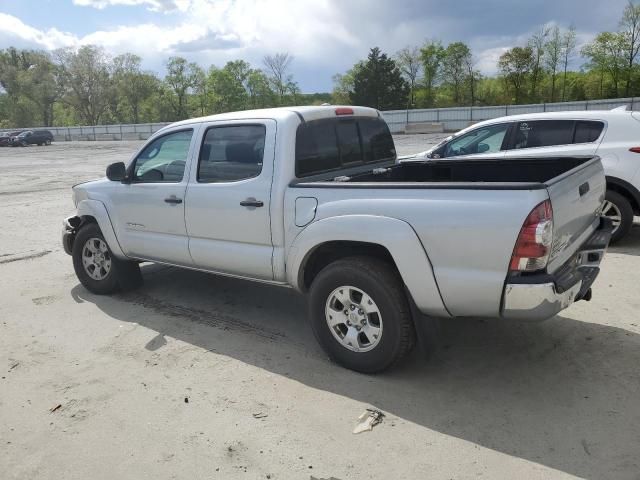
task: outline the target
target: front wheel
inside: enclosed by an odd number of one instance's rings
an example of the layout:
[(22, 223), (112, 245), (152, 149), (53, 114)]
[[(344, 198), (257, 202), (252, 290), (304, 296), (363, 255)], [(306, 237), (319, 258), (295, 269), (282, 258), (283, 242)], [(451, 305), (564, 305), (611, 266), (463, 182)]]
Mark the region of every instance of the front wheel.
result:
[(344, 367), (363, 373), (376, 373), (389, 368), (402, 359), (411, 349), (416, 341), (409, 303), (397, 272), (385, 262), (367, 257), (351, 257), (328, 264), (318, 275), (311, 286), (309, 306), (313, 331), (321, 346), (332, 359)]
[(137, 262), (124, 261), (114, 257), (98, 225), (94, 223), (89, 223), (82, 227), (77, 234), (73, 244), (72, 255), (75, 273), (83, 286), (93, 293), (98, 294), (110, 294), (120, 290), (132, 288), (139, 285), (142, 281), (140, 270)]
[(613, 228), (611, 239), (611, 243), (615, 243), (624, 237), (631, 229), (633, 222), (634, 214), (633, 209), (629, 201), (623, 196), (617, 192), (611, 190), (607, 190), (604, 203), (602, 207), (602, 215), (612, 220)]

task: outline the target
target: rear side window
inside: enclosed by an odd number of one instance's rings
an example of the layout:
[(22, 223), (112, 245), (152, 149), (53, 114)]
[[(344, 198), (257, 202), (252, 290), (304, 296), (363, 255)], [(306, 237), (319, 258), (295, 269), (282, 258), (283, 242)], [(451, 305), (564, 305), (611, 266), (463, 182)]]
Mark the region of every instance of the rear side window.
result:
[(588, 143), (593, 142), (599, 138), (602, 131), (604, 127), (604, 123), (597, 121), (577, 121), (576, 123), (574, 139), (574, 143)]
[(545, 120), (543, 121), (536, 121), (518, 122), (516, 129), (516, 135), (513, 148), (517, 149), (541, 147), (560, 145), (565, 145), (573, 143), (574, 121), (556, 120)]
[(392, 137), (385, 122), (378, 118), (356, 118), (340, 119), (336, 118), (311, 121), (300, 125), (297, 130), (296, 143), (296, 176), (302, 177), (339, 169), (348, 166), (354, 166), (386, 160), (394, 160), (396, 155)]

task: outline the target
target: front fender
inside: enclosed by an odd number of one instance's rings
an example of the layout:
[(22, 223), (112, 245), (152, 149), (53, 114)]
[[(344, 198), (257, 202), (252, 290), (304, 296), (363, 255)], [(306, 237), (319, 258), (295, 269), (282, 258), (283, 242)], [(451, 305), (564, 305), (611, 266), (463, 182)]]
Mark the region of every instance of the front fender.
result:
[(77, 216), (81, 218), (86, 217), (94, 217), (113, 255), (121, 259), (126, 259), (127, 257), (123, 252), (115, 234), (115, 232), (106, 208), (102, 202), (95, 200), (86, 199), (79, 202), (77, 206)]
[(374, 243), (382, 246), (388, 250), (392, 257), (406, 286), (419, 310), (424, 314), (436, 316), (450, 316), (444, 305), (435, 279), (430, 261), (418, 237), (413, 229), (407, 222), (393, 218), (370, 215), (347, 215), (349, 216), (329, 217), (312, 223), (297, 236), (289, 250), (286, 265), (288, 283), (299, 291), (303, 290), (303, 271), (305, 262), (316, 248), (324, 243), (334, 241), (350, 241)]

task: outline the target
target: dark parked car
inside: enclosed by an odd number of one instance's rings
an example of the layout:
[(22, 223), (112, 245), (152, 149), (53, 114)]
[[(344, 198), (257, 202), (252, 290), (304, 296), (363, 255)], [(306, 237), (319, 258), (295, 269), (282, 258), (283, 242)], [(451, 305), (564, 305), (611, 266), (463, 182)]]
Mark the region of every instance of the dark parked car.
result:
[(10, 144), (11, 138), (8, 132), (1, 132), (0, 135), (0, 147), (8, 146)]
[(47, 130), (37, 130), (33, 131), (29, 130), (20, 133), (16, 136), (12, 138), (11, 146), (26, 146), (31, 144), (42, 145), (50, 145), (53, 140), (53, 136), (51, 132)]

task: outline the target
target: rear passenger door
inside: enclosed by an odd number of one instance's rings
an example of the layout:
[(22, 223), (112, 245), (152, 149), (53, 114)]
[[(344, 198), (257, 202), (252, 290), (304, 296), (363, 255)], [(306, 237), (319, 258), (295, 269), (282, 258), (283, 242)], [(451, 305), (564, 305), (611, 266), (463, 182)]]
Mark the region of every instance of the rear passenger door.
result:
[(270, 217), (271, 195), (275, 151), (276, 121), (261, 119), (255, 120), (209, 123), (203, 127), (198, 160), (194, 162), (185, 202), (185, 218), (189, 241), (189, 250), (196, 266), (211, 271), (267, 280), (273, 280), (272, 258), (273, 252)]
[(533, 156), (564, 156), (595, 155), (604, 126), (604, 122), (588, 120), (534, 120), (516, 122), (506, 153), (506, 158), (513, 158)]

